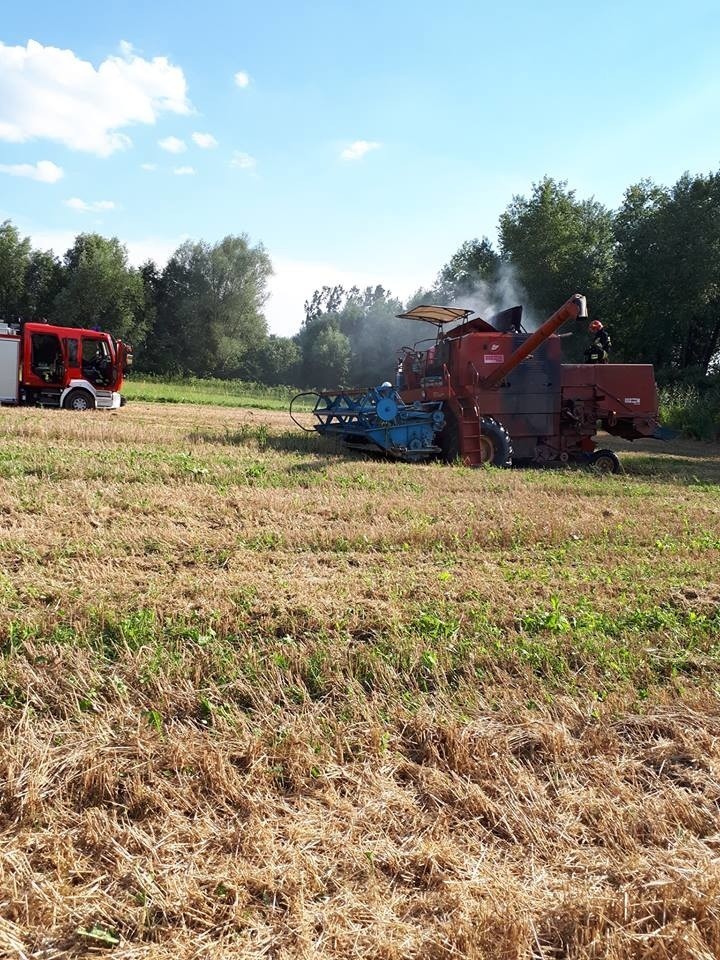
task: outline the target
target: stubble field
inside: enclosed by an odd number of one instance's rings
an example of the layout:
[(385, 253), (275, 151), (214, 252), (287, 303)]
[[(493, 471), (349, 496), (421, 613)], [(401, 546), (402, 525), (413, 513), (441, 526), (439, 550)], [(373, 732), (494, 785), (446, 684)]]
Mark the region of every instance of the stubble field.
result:
[(604, 478), (582, 471), (503, 471), (396, 464), (345, 457), (293, 427), (281, 412), (137, 403), (112, 414), (0, 410), (0, 956), (38, 960), (106, 954), (115, 958), (418, 958), (713, 958), (720, 953), (720, 447), (688, 443), (623, 450), (624, 475)]

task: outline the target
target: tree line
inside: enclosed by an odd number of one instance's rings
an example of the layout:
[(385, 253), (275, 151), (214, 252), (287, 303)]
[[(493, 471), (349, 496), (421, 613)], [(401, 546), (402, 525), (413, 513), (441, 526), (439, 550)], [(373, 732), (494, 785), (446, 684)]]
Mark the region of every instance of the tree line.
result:
[[(252, 245), (246, 235), (228, 236), (216, 244), (189, 241), (181, 244), (162, 269), (150, 260), (139, 268), (131, 267), (121, 241), (82, 233), (61, 259), (47, 251), (35, 250), (10, 221), (0, 224), (0, 319), (41, 318), (71, 326), (98, 327), (134, 344), (137, 369), (164, 375), (210, 376), (309, 386), (368, 385), (391, 377), (396, 350), (432, 332), (395, 316), (421, 301), (469, 306), (484, 315), (523, 302), (529, 324), (546, 318), (576, 290), (587, 294), (592, 316), (602, 320), (613, 336), (613, 360), (654, 363), (660, 382), (705, 383), (720, 363), (720, 172), (706, 175), (684, 175), (670, 188), (645, 180), (628, 188), (618, 209), (611, 210), (593, 199), (581, 199), (567, 184), (548, 177), (534, 185), (527, 196), (515, 196), (500, 217), (496, 247), (485, 237), (466, 241), (439, 271), (433, 286), (416, 291), (406, 304), (381, 285), (364, 289), (327, 286), (309, 295), (300, 332), (291, 338), (269, 335), (263, 311), (273, 266), (262, 244)], [(564, 349), (570, 360), (582, 357), (585, 332), (568, 337)]]

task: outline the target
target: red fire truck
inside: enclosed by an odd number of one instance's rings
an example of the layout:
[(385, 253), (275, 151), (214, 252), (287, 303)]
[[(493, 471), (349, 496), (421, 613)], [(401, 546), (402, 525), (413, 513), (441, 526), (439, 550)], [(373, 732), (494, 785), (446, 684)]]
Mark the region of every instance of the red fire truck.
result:
[(78, 411), (93, 409), (115, 409), (124, 404), (124, 398), (120, 394), (124, 376), (132, 364), (132, 347), (104, 332), (32, 322), (19, 324), (0, 323), (0, 405), (32, 405), (70, 409)]

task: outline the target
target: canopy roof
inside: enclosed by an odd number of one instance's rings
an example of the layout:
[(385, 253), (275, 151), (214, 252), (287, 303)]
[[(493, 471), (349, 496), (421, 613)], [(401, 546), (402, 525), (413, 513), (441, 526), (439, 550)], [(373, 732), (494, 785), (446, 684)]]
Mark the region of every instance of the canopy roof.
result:
[(399, 318), (405, 318), (429, 322), (439, 326), (447, 323), (454, 322), (461, 319), (465, 319), (473, 313), (474, 310), (434, 305), (419, 305), (406, 312), (398, 315)]

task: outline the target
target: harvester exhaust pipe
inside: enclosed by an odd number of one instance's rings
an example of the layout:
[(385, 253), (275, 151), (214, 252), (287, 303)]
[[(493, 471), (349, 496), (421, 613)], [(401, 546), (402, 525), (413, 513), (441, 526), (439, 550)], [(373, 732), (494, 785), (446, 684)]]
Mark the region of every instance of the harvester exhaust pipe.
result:
[(481, 382), (484, 387), (490, 387), (498, 384), (520, 363), (569, 319), (583, 320), (588, 318), (586, 296), (579, 294), (575, 294), (516, 349), (506, 361)]

